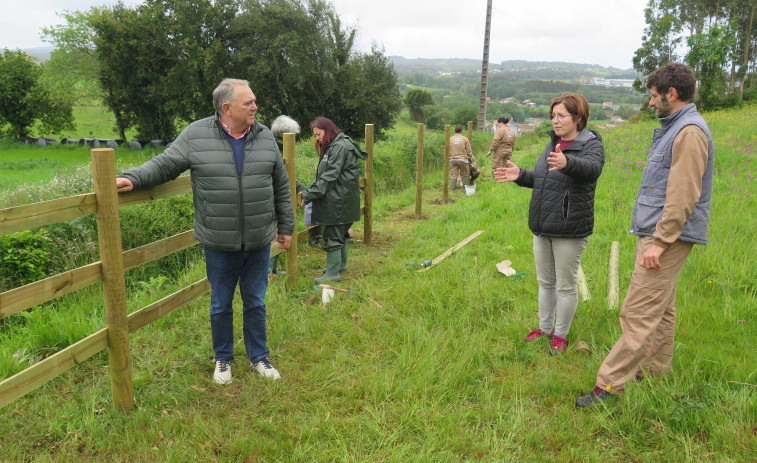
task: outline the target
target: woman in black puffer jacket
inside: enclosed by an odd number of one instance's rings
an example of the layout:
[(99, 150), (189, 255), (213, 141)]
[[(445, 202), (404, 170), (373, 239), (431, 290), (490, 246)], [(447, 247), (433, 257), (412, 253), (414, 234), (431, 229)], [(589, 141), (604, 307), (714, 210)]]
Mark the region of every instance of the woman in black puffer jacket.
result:
[(594, 226), (594, 197), (597, 180), (601, 173), (604, 161), (604, 151), (601, 137), (598, 132), (586, 128), (589, 112), (588, 102), (582, 94), (566, 93), (552, 100), (550, 114), (554, 130), (549, 132), (551, 138), (532, 171), (521, 169), (508, 160), (508, 166), (495, 170), (495, 177), (501, 182), (514, 181), (517, 185), (533, 189), (529, 210), (529, 227), (534, 234), (533, 246), (539, 286), (539, 328), (528, 334), (524, 341), (530, 342), (543, 335), (551, 338), (550, 353), (557, 355), (566, 351), (568, 333), (578, 304), (577, 275), (582, 255)]

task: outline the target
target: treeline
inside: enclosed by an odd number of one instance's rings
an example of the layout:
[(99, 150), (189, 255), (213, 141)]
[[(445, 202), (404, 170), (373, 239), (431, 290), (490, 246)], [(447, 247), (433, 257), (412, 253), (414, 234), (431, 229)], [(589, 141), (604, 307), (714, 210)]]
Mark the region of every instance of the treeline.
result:
[[(355, 29), (343, 26), (333, 6), (325, 0), (148, 0), (134, 8), (118, 3), (64, 14), (65, 24), (43, 30), (43, 36), (57, 47), (46, 66), (51, 77), (45, 82), (62, 103), (70, 105), (78, 98), (98, 98), (113, 112), (121, 139), (128, 129), (135, 129), (139, 139), (172, 139), (186, 122), (213, 114), (211, 92), (223, 77), (234, 77), (249, 80), (258, 100), (260, 119), (267, 123), (282, 113), (293, 117), (304, 127), (317, 116), (323, 115), (332, 119), (350, 136), (362, 138), (365, 123), (374, 123), (378, 137), (393, 125), (402, 103), (395, 71), (391, 63), (377, 47), (365, 55), (355, 51)], [(0, 114), (0, 125), (11, 123), (13, 136), (26, 136), (31, 124), (15, 124)], [(8, 76), (0, 75), (1, 82)]]
[[(488, 82), (488, 95), (490, 99), (486, 110), (490, 120), (501, 116), (508, 117), (521, 124), (530, 118), (548, 118), (548, 106), (554, 97), (565, 92), (576, 92), (585, 95), (590, 103), (592, 121), (608, 120), (614, 113), (626, 120), (636, 113), (641, 102), (644, 97), (632, 88), (596, 86), (566, 81), (546, 81), (514, 80), (497, 75), (490, 78)], [(447, 124), (465, 124), (469, 121), (477, 121), (480, 86), (480, 76), (453, 75), (451, 76), (427, 76), (422, 81), (424, 85), (408, 90), (405, 99), (405, 104), (409, 108), (411, 120), (424, 122), (431, 129), (441, 129)], [(611, 114), (602, 110), (603, 102), (611, 102), (619, 108)], [(533, 106), (521, 104), (527, 100), (533, 102)], [(512, 98), (512, 102), (501, 103), (508, 98)], [(405, 84), (415, 87), (411, 82)]]
[[(698, 81), (697, 104), (703, 109), (712, 109), (737, 105), (741, 101), (757, 98), (757, 3), (753, 0), (649, 0), (645, 13), (646, 25), (641, 47), (637, 50), (633, 59), (634, 69), (645, 76), (655, 69), (669, 62), (684, 62), (695, 71)], [(644, 89), (646, 84), (641, 79), (635, 83), (638, 89)]]

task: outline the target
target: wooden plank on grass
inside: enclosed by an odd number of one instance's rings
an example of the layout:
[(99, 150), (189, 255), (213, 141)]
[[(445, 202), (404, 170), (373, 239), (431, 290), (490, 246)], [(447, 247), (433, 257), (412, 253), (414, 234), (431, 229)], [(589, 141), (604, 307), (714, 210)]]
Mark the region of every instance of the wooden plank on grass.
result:
[(456, 251), (469, 243), (481, 234), (484, 230), (479, 230), (474, 233), (463, 240), (434, 259), (432, 260), (432, 264), (427, 267), (424, 267), (417, 270), (419, 272), (425, 271), (431, 268), (436, 265), (443, 260)]
[(95, 333), (41, 361), (5, 380), (0, 383), (0, 408), (10, 404), (24, 395), (40, 387), (51, 380), (107, 348), (107, 329), (103, 328)]

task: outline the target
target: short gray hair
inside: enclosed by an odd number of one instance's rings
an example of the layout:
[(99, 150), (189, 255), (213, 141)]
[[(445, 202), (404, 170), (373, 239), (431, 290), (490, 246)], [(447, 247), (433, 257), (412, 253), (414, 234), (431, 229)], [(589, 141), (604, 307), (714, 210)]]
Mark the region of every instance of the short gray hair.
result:
[(295, 120), (288, 116), (284, 115), (280, 115), (272, 122), (271, 126), (271, 130), (275, 138), (282, 138), (284, 133), (293, 133), (297, 134), (300, 133), (300, 126)]
[(249, 83), (247, 80), (229, 78), (225, 78), (213, 91), (213, 105), (217, 113), (223, 113), (223, 104), (233, 102), (234, 90), (237, 86), (243, 85), (250, 88)]

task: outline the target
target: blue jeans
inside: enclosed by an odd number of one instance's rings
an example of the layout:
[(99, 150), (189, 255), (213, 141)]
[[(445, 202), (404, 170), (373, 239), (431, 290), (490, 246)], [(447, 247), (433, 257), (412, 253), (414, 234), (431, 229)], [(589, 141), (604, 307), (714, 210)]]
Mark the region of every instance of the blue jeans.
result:
[(207, 276), (211, 286), (211, 300), (210, 317), (213, 347), (216, 361), (233, 361), (234, 336), (233, 331), (233, 300), (235, 291), (238, 283), (243, 304), (243, 330), (244, 342), (248, 358), (254, 363), (269, 355), (269, 351), (266, 346), (266, 311), (264, 301), (267, 288), (270, 245), (253, 251), (216, 251), (206, 246), (204, 248)]

